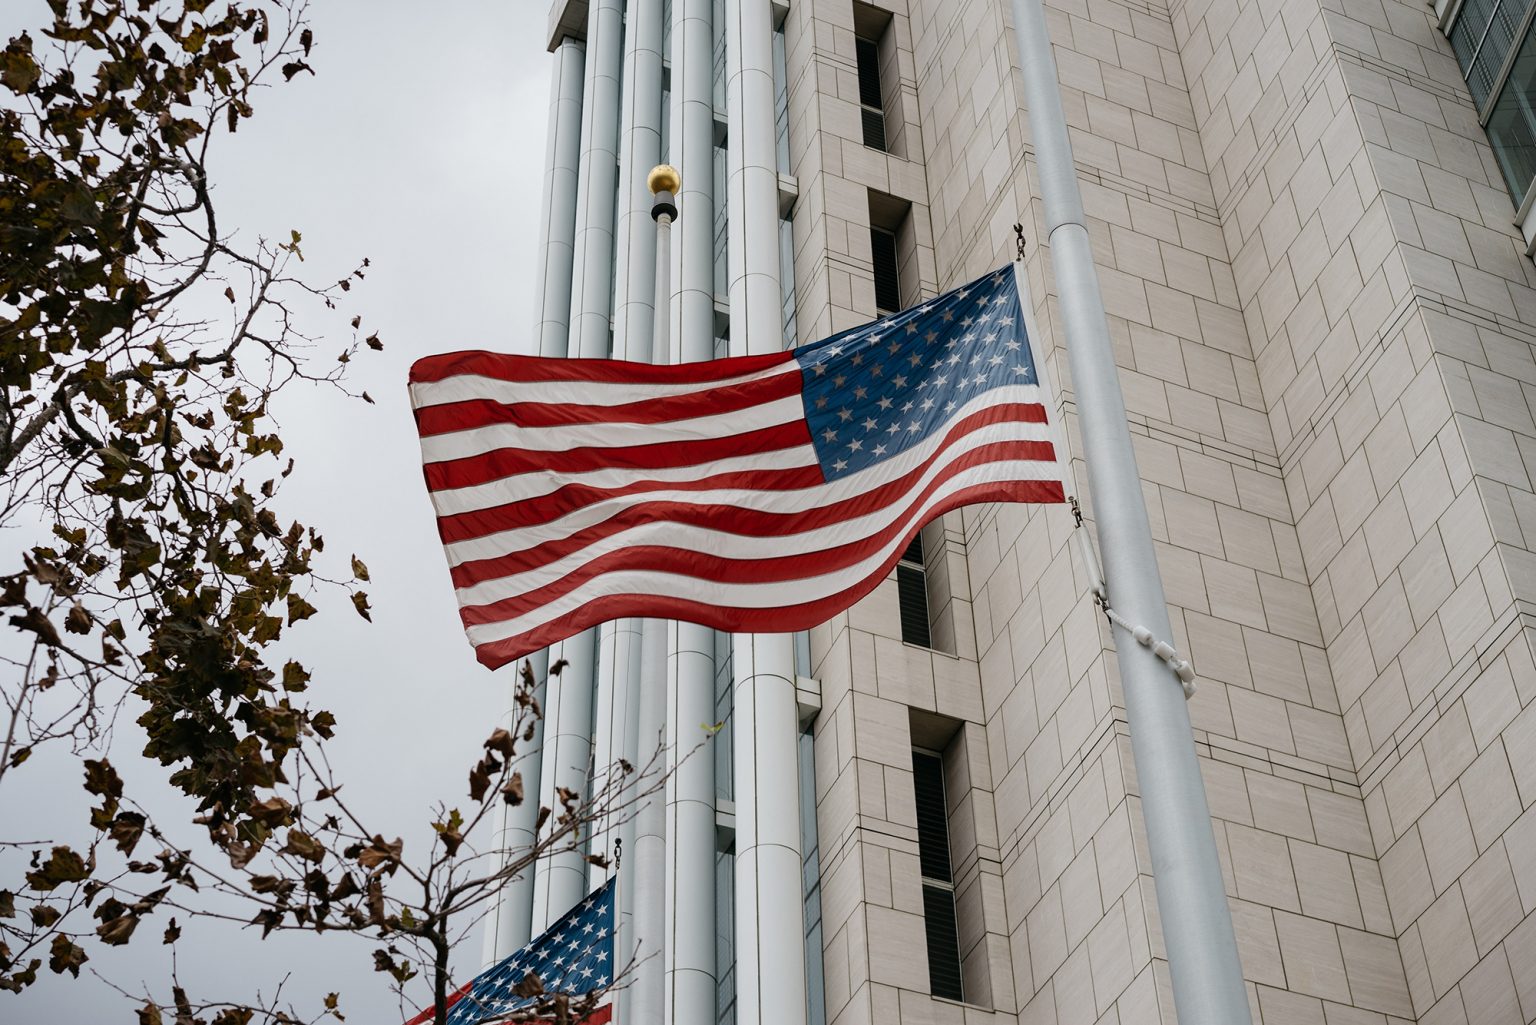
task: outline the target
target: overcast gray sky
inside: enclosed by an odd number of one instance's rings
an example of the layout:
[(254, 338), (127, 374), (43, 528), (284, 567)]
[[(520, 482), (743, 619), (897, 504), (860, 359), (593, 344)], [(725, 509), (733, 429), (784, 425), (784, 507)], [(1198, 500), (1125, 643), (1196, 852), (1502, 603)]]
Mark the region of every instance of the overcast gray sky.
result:
[[(329, 595), (321, 615), (284, 636), (278, 658), (298, 657), (314, 669), (313, 701), (335, 711), (342, 727), (331, 753), (354, 806), (419, 852), (431, 802), (463, 800), (467, 767), (502, 708), (507, 680), (475, 664), (458, 620), (424, 488), (405, 386), (407, 367), (418, 356), (461, 347), (527, 351), (544, 151), (549, 66), (542, 40), (547, 8), (542, 0), (314, 0), (315, 75), (264, 93), (237, 136), (223, 140), (213, 170), (222, 220), (250, 238), (303, 231), (306, 266), (322, 280), (343, 276), (364, 255), (373, 261), (366, 286), (353, 294), (369, 328), (380, 331), (386, 349), (355, 360), (353, 382), (377, 399), (371, 407), (327, 391), (295, 391), (280, 409), (285, 438), (299, 468), (284, 493), (284, 509), (322, 531), (337, 574), (355, 551), (372, 569), (373, 625), (354, 616), (342, 595)], [(269, 990), (290, 969), (289, 993), (303, 999), (340, 989), (349, 1024), (387, 1025), (400, 1020), (382, 977), (371, 970), (371, 945), (345, 937), (259, 941), (257, 932), (215, 925), (188, 929), (180, 951), (182, 975), (207, 995)], [(0, 828), (8, 838), (79, 837), (83, 813), (75, 768), (61, 779), (43, 763), (0, 796)], [(98, 984), (47, 976), (22, 997), (0, 994), (0, 1021), (135, 1021), (131, 1006)], [(122, 985), (164, 981), (158, 923), (125, 950), (91, 949), (91, 966)], [(6, 0), (0, 7), (0, 40), (45, 23), (45, 0)], [(114, 757), (134, 793), (153, 775), (130, 771), (131, 749)], [(477, 934), (461, 963), (470, 968), (480, 953)], [(333, 356), (346, 340), (337, 336), (320, 347)]]

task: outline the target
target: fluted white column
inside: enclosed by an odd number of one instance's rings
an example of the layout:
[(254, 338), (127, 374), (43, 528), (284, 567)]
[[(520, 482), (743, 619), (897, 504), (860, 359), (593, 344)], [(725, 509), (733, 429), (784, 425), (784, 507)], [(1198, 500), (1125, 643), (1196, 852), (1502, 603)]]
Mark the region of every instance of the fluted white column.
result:
[[(568, 341), (583, 89), (584, 44), (567, 36), (554, 50), (547, 128), (546, 164), (535, 300), (539, 317), (535, 329), (535, 351), (542, 356), (566, 356)], [(532, 936), (532, 917), (537, 866), (506, 882), (486, 921), (484, 957), (488, 964), (500, 960), (526, 944)], [(520, 748), (528, 753), (517, 761), (527, 799), (517, 809), (498, 804), (496, 832), (503, 850), (514, 857), (532, 845), (541, 789), (544, 721), (534, 723), (534, 737)], [(546, 699), (547, 650), (530, 656), (541, 705)], [(509, 670), (508, 697), (515, 693), (521, 673), (519, 666)]]
[[(612, 258), (623, 23), (621, 0), (592, 0), (589, 9), (577, 196), (577, 218), (572, 273), (570, 356), (608, 357), (613, 270)], [(589, 630), (550, 648), (551, 665), (565, 659), (566, 669), (549, 683), (541, 802), (558, 810), (554, 787), (563, 786), (586, 793), (591, 760), (596, 660), (596, 630)], [(553, 856), (535, 879), (534, 925), (541, 931), (588, 893), (588, 867), (579, 849)]]
[(538, 355), (562, 358), (568, 353), (572, 282), (584, 83), (585, 45), (580, 41), (567, 37), (555, 49), (547, 134), (547, 173), (545, 179), (536, 299), (540, 305), (536, 337)]
[[(734, 647), (734, 777), (736, 816), (736, 947), (737, 1019), (740, 1025), (794, 1025), (805, 1022), (806, 987), (798, 796), (797, 713), (793, 648), (790, 634), (737, 636)], [(726, 4), (727, 113), (730, 129), (727, 195), (732, 350), (754, 354), (782, 350), (775, 114), (770, 0), (743, 0)]]
[[(618, 165), (618, 193), (613, 354), (616, 358), (647, 363), (651, 361), (656, 288), (656, 236), (646, 178), (661, 156), (663, 0), (630, 0), (626, 16)], [(597, 737), (599, 767), (622, 758), (636, 765), (645, 754), (639, 750), (642, 678), (644, 674), (643, 619), (625, 618), (600, 626)], [(620, 870), (618, 947), (622, 964), (641, 951), (632, 985), (619, 995), (618, 1017), (629, 1022), (660, 1025), (659, 978), (661, 958), (643, 956), (658, 953), (662, 930), (648, 929), (635, 912), (657, 896), (644, 891), (645, 859), (656, 855), (640, 837), (644, 806), (630, 809), (637, 817), (617, 829), (627, 852)], [(605, 870), (594, 868), (592, 884), (599, 882)], [(660, 672), (659, 661), (650, 672)]]
[[(645, 178), (660, 159), (663, 16), (661, 0), (631, 0), (626, 18), (618, 164), (618, 196), (613, 334), (615, 358), (651, 363), (656, 283), (656, 230), (650, 215), (651, 198)], [(606, 622), (599, 627), (595, 766), (600, 771), (621, 757), (634, 763), (635, 707), (640, 666), (641, 620), (631, 618)], [(628, 918), (629, 887), (620, 884), (620, 922)], [(593, 866), (591, 883), (595, 886), (606, 876), (606, 870)], [(628, 827), (620, 833), (634, 835)]]
[[(667, 702), (666, 725), (671, 774), (666, 791), (666, 1023), (705, 1025), (714, 1021), (716, 1004), (716, 784), (712, 735), (701, 726), (715, 721), (715, 638), (713, 629), (690, 623), (668, 623)], [(714, 285), (713, 0), (672, 0), (672, 158), (682, 172), (678, 223), (673, 232), (670, 351), (672, 362), (696, 362), (714, 357)]]

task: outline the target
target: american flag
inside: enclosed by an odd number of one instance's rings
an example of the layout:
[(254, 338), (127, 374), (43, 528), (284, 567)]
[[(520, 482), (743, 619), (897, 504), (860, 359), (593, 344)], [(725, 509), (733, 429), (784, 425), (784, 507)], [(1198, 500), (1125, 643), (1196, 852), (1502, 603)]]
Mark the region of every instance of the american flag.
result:
[[(449, 1000), (447, 1025), (487, 1025), (536, 1008), (541, 998), (515, 996), (514, 989), (527, 975), (537, 975), (546, 994), (566, 994), (574, 998), (607, 988), (614, 980), (614, 880), (610, 879), (567, 913), (536, 940), (480, 974)], [(611, 1021), (611, 1005), (599, 1008), (582, 1020), (582, 1025), (602, 1025)], [(434, 1020), (430, 1009), (405, 1025)]]
[(1015, 273), (1006, 267), (916, 307), (786, 352), (673, 366), (461, 352), (423, 358), (411, 370), (411, 389), (430, 491), (466, 630), (481, 662), (494, 668), (607, 619), (639, 615), (681, 619), (739, 633), (807, 630), (849, 607), (879, 584), (922, 525), (947, 510), (980, 501), (1060, 502), (1063, 490)]

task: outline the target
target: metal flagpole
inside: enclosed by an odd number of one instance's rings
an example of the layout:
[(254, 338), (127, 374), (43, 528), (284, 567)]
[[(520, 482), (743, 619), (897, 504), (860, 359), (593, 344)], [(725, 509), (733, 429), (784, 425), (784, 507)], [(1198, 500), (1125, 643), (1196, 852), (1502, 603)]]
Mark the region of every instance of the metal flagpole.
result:
[(1015, 30), (1049, 240), (1109, 598), (1119, 621), (1113, 629), (1165, 943), (1180, 1025), (1247, 1025), (1251, 1018), (1182, 684), (1176, 673), (1148, 646), (1143, 646), (1124, 624), (1142, 627), (1154, 639), (1170, 639), (1171, 630), (1079, 192), (1042, 0), (1012, 0)]
[[(639, 959), (624, 1015), (625, 1021), (637, 1025), (663, 1025), (668, 953), (665, 903), (673, 896), (667, 892), (664, 796), (653, 793), (636, 811), (632, 900), (634, 953)], [(675, 198), (680, 186), (678, 171), (664, 163), (650, 170), (646, 183), (653, 196), (651, 214), (656, 223), (653, 340), (656, 352), (665, 353), (669, 346), (671, 275), (671, 226), (678, 213)], [(638, 757), (641, 765), (649, 765), (664, 735), (667, 700), (663, 667), (654, 663), (666, 657), (666, 632), (663, 620), (643, 620), (643, 662), (638, 681)]]

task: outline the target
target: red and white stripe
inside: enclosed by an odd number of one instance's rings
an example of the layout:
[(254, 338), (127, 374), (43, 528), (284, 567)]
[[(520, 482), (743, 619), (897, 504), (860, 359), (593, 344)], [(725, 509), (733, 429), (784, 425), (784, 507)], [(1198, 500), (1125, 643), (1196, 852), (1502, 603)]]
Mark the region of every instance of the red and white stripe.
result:
[(411, 391), (422, 442), (425, 472), (467, 632), (481, 662), (494, 668), (607, 619), (630, 616), (677, 618), (736, 632), (785, 632), (809, 628), (844, 610), (877, 586), (924, 523), (957, 506), (986, 501), (1061, 502), (1062, 487), (1038, 386), (997, 388), (957, 410), (927, 441), (856, 473), (827, 482), (819, 466), (803, 410), (800, 367), (790, 352), (673, 366), (650, 366), (616, 361), (550, 359), (472, 352), (425, 358), (412, 367)]

